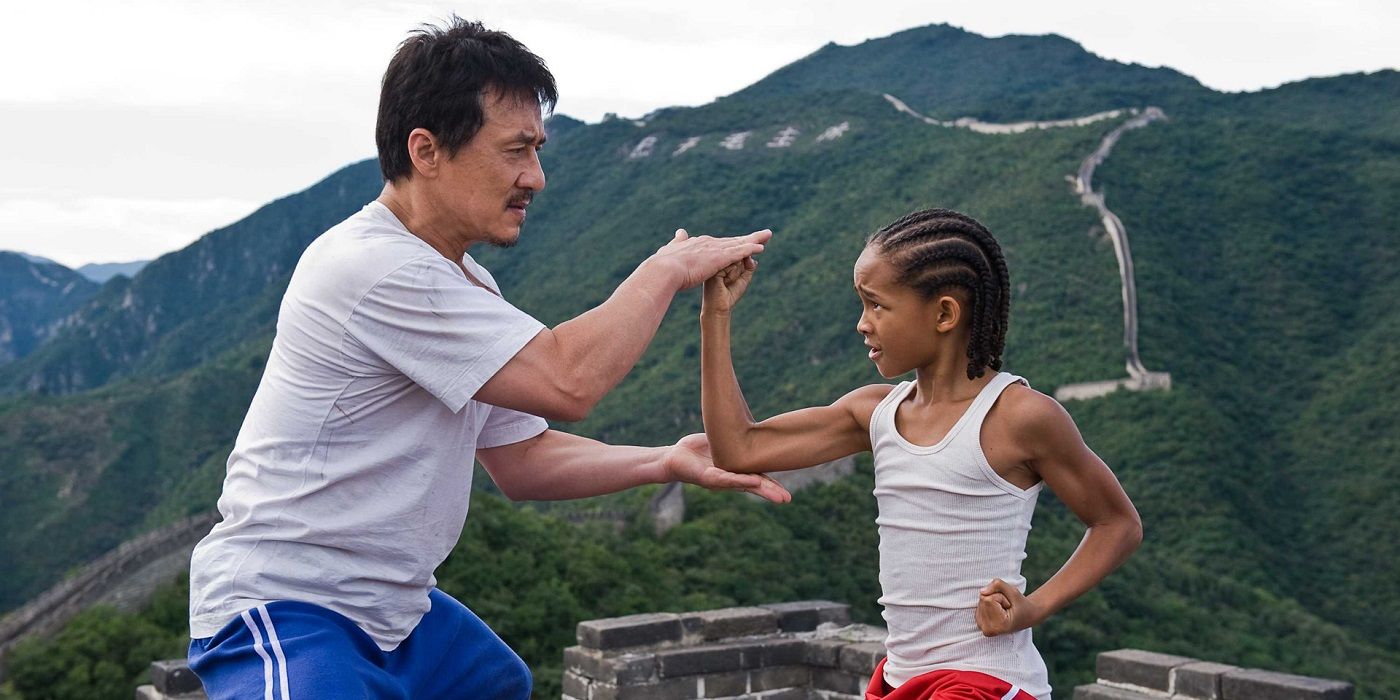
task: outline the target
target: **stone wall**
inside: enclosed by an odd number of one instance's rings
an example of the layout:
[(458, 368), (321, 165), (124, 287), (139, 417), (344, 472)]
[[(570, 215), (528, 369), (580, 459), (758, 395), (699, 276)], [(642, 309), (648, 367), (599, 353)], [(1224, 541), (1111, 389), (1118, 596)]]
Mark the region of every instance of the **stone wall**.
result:
[(874, 667), (883, 656), (884, 629), (850, 624), (849, 606), (824, 600), (684, 613), (653, 613), (579, 623), (577, 633), (578, 645), (564, 650), (564, 700), (686, 700), (694, 698), (749, 698), (769, 700), (858, 700)]
[[(654, 613), (580, 623), (577, 634), (579, 645), (564, 651), (563, 700), (861, 700), (869, 677), (884, 654), (884, 628), (849, 624), (849, 607), (836, 603), (816, 601), (686, 613)], [(1073, 700), (1352, 700), (1355, 688), (1347, 682), (1250, 669), (1126, 648), (1098, 655), (1095, 684), (1074, 688)]]
[(1073, 700), (1156, 700), (1184, 698), (1208, 700), (1351, 700), (1355, 694), (1352, 684), (1342, 681), (1301, 676), (1254, 669), (1247, 669), (1185, 657), (1128, 649), (1099, 654), (1096, 665), (1097, 683), (1076, 688)]
[[(583, 622), (577, 626), (577, 645), (564, 650), (563, 700), (862, 700), (867, 682), (884, 653), (884, 628), (850, 623), (849, 606), (826, 601), (809, 601), (680, 613), (653, 613)], [(1139, 650), (1125, 649), (1099, 654), (1096, 666), (1097, 682), (1073, 689), (1073, 700), (1352, 700), (1355, 691), (1351, 683), (1232, 666)], [(180, 659), (152, 664), (153, 684), (137, 689), (136, 700), (189, 700), (205, 697), (197, 680)]]
[(185, 519), (125, 542), (43, 593), (30, 602), (6, 615), (0, 622), (0, 678), (3, 678), (3, 663), (5, 656), (14, 645), (28, 637), (53, 633), (83, 609), (100, 601), (130, 608), (140, 606), (159, 585), (169, 581), (180, 568), (187, 567), (189, 554), (194, 545), (213, 525), (217, 515), (209, 513)]

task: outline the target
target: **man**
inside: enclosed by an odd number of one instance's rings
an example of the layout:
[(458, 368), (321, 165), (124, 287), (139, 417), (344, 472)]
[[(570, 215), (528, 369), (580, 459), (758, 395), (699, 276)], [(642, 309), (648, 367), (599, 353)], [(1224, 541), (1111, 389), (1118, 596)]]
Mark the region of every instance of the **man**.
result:
[(465, 522), (475, 454), (505, 495), (514, 499), (578, 498), (677, 480), (786, 500), (788, 494), (766, 477), (731, 474), (713, 466), (703, 434), (664, 448), (611, 446), (548, 429), (544, 419), (579, 421), (632, 367), (653, 337), (674, 294), (762, 251), (769, 231), (729, 239), (689, 238), (683, 231), (638, 267), (605, 303), (551, 330), (505, 301), (490, 274), (466, 254), (473, 244), (513, 245), (533, 196), (546, 185), (537, 152), (545, 140), (540, 110), (556, 102), (555, 82), (541, 60), (509, 36), (453, 17), (446, 28), (426, 28), (403, 42), (384, 76), (376, 137), (386, 187), (379, 198), (311, 243), (296, 268), (279, 311), (277, 335), (262, 379), (232, 452), (219, 508), (224, 518), (196, 549), (191, 563), (191, 664), (212, 698), (528, 698), (531, 676), (518, 657), (467, 608), (434, 588), (433, 571), (450, 552)]

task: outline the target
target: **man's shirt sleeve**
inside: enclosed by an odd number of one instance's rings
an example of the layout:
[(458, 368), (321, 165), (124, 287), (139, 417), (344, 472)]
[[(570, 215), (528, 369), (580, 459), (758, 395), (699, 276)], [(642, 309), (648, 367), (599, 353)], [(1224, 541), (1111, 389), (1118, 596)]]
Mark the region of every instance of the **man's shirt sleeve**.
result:
[(490, 406), (488, 417), (478, 436), (477, 443), (478, 449), (496, 447), (516, 443), (535, 437), (549, 428), (548, 423), (542, 418), (529, 414), (497, 406)]
[(443, 402), (453, 412), (459, 411), (491, 377), (545, 327), (541, 323), (491, 291), (472, 284), (449, 260), (424, 258), (407, 263), (381, 279), (359, 301), (346, 324), (346, 331), (367, 349)]

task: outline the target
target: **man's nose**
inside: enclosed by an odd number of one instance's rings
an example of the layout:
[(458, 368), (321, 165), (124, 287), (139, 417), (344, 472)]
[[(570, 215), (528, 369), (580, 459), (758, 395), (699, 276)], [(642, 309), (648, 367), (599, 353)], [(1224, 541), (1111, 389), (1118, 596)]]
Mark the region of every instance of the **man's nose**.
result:
[(521, 174), (516, 183), (517, 187), (535, 192), (543, 190), (546, 185), (546, 180), (540, 160), (537, 153), (532, 158), (531, 165)]

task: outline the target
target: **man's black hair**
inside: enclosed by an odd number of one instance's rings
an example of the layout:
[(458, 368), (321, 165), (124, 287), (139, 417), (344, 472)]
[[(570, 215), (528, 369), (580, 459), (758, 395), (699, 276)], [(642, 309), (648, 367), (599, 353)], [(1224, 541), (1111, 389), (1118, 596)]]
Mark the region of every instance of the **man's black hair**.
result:
[(1009, 312), (1009, 274), (1000, 246), (990, 232), (975, 219), (949, 209), (929, 209), (909, 214), (874, 233), (867, 239), (867, 245), (874, 245), (896, 269), (899, 282), (914, 289), (929, 300), (953, 288), (966, 292), (970, 309), (970, 334), (968, 349), (968, 379), (975, 379), (985, 374), (985, 367), (1001, 370)]
[(409, 133), (417, 127), (430, 131), (451, 157), (478, 132), (484, 121), (483, 95), (488, 88), (503, 97), (534, 98), (547, 112), (558, 100), (556, 82), (542, 59), (506, 33), (486, 29), (481, 23), (467, 21), (453, 15), (444, 27), (423, 24), (400, 45), (383, 76), (375, 136), (383, 179), (390, 182), (413, 175), (407, 145)]

